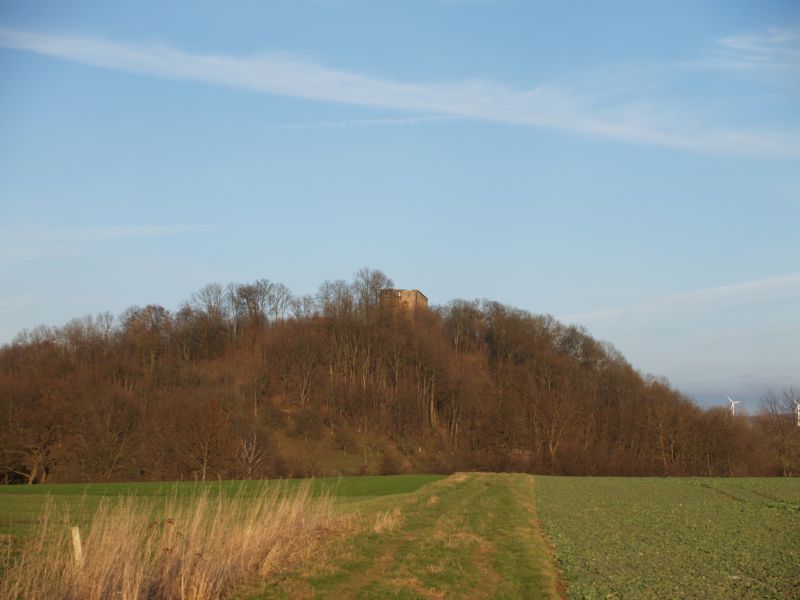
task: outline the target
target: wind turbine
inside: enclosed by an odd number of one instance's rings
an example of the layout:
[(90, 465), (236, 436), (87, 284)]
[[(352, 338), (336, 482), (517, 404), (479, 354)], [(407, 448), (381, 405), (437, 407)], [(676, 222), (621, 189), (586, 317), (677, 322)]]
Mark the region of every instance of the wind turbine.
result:
[(728, 395), (728, 399), (731, 404), (731, 415), (735, 417), (735, 405), (739, 403), (741, 401), (735, 401), (729, 396)]

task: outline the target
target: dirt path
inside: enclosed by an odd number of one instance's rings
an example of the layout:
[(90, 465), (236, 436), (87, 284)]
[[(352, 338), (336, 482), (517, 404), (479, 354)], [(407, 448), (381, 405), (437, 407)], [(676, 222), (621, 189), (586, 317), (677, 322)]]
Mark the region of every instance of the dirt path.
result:
[(538, 527), (534, 502), (534, 479), (529, 475), (469, 473), (456, 475), (426, 486), (411, 494), (385, 498), (363, 511), (361, 531), (332, 544), (313, 566), (302, 572), (287, 574), (283, 581), (255, 597), (262, 598), (453, 598), (558, 598), (562, 596), (546, 542)]

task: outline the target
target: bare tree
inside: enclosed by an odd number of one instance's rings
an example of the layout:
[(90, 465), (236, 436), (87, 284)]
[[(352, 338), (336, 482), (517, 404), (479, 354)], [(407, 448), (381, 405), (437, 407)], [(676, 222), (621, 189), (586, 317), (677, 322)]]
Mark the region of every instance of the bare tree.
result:
[(275, 283), (270, 285), (267, 295), (267, 302), (269, 314), (273, 321), (276, 321), (283, 318), (286, 312), (291, 305), (293, 296), (290, 289), (282, 283)]
[(794, 413), (796, 409), (796, 402), (800, 402), (800, 391), (792, 387), (787, 387), (779, 393), (771, 389), (762, 396), (760, 405), (762, 425), (766, 432), (768, 441), (779, 463), (784, 476), (791, 476), (800, 473), (800, 429), (797, 425)]
[(307, 294), (305, 295), (293, 297), (290, 306), (293, 317), (298, 320), (309, 319), (317, 313), (317, 307), (318, 307), (316, 299), (313, 295)]
[(364, 310), (378, 305), (380, 298), (380, 290), (393, 287), (395, 283), (386, 274), (379, 270), (374, 270), (364, 267), (355, 273), (352, 287), (355, 293), (360, 308)]
[(218, 477), (225, 473), (235, 450), (235, 442), (230, 431), (230, 421), (218, 402), (210, 399), (188, 399), (176, 406), (180, 414), (181, 423), (176, 429), (176, 448), (182, 461), (191, 471), (194, 477), (204, 481), (209, 477)]
[(232, 307), (237, 322), (241, 322), (249, 326), (260, 326), (265, 323), (267, 316), (267, 309), (271, 290), (274, 284), (265, 279), (261, 279), (251, 284), (229, 284), (227, 294), (229, 303)]
[(249, 435), (239, 440), (239, 458), (242, 464), (245, 476), (248, 480), (258, 476), (261, 465), (264, 461), (265, 457), (263, 445), (259, 443), (258, 435), (254, 432)]
[(320, 286), (317, 296), (319, 304), (322, 308), (323, 312), (326, 316), (336, 316), (341, 317), (350, 314), (353, 309), (354, 304), (353, 289), (343, 280), (326, 280)]
[(226, 315), (225, 304), (225, 295), (222, 286), (218, 283), (210, 283), (191, 295), (190, 304), (193, 308), (204, 313), (214, 321), (223, 321)]

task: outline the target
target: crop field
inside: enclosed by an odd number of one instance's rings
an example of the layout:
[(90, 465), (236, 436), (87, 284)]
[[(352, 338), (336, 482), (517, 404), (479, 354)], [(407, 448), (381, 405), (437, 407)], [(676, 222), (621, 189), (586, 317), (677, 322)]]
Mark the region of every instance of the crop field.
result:
[[(796, 479), (705, 479), (548, 477), (517, 474), (466, 473), (447, 477), (428, 475), (313, 479), (311, 496), (332, 497), (337, 520), (312, 551), (271, 571), (266, 579), (256, 577), (230, 591), (229, 597), (240, 599), (303, 598), (575, 598), (800, 598), (800, 481)], [(49, 501), (55, 510), (69, 510), (69, 522), (87, 526), (104, 499), (133, 498), (140, 504), (158, 503), (170, 498), (188, 502), (199, 494), (217, 497), (257, 498), (266, 487), (281, 485), (287, 495), (303, 485), (301, 481), (267, 482), (166, 483), (21, 486), (0, 488), (0, 538), (12, 550), (35, 532), (42, 507)]]
[(800, 598), (800, 479), (753, 479), (537, 477), (537, 506), (542, 524), (552, 543), (571, 598)]

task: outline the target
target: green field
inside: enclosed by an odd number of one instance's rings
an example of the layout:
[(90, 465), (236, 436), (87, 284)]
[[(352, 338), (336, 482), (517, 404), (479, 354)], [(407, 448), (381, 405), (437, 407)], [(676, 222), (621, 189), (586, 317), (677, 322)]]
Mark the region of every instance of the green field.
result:
[[(557, 598), (567, 589), (569, 598), (800, 598), (800, 479), (701, 479), (553, 477), (474, 473), (448, 477), (417, 475), (318, 479), (313, 482), (314, 494), (333, 494), (345, 524), (328, 537), (309, 561), (284, 568), (267, 583), (255, 583), (239, 594), (240, 598)], [(39, 512), (49, 497), (58, 510), (69, 509), (72, 522), (85, 523), (103, 498), (133, 495), (145, 502), (192, 496), (205, 489), (212, 494), (254, 494), (265, 485), (260, 482), (184, 483), (171, 483), (22, 486), (0, 488), (0, 535), (13, 547), (35, 528)], [(284, 481), (289, 491), (301, 481)]]
[(544, 527), (556, 551), (557, 561), (573, 598), (800, 598), (800, 479), (745, 479), (537, 477), (537, 508)]

